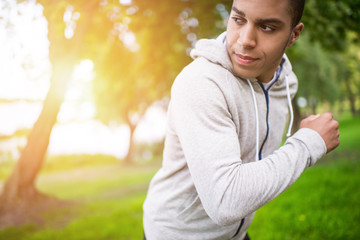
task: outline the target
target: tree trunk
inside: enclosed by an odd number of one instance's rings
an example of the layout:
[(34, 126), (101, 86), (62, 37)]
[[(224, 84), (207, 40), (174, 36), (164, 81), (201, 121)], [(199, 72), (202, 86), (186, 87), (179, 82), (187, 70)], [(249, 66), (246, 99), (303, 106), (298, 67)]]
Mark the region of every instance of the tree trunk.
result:
[(42, 111), (38, 119), (34, 125), (28, 137), (27, 143), (21, 154), (20, 158), (17, 163), (12, 173), (5, 183), (3, 191), (0, 197), (0, 211), (13, 209), (27, 201), (31, 201), (42, 195), (35, 189), (35, 183), (36, 177), (43, 164), (46, 152), (48, 147), (50, 135), (57, 118), (58, 113), (65, 94), (66, 86), (71, 74), (71, 69), (66, 69), (69, 71), (66, 71), (54, 68), (52, 83), (43, 105)]
[(292, 101), (293, 111), (294, 115), (294, 119), (292, 128), (291, 133), (292, 133), (296, 132), (299, 128), (302, 117), (300, 109), (298, 105), (297, 104), (297, 97), (295, 96)]
[(353, 116), (356, 116), (357, 114), (356, 108), (355, 104), (356, 100), (354, 93), (353, 93), (350, 85), (350, 81), (348, 77), (345, 77), (344, 79), (345, 85), (347, 92), (348, 99), (350, 104), (350, 109)]
[(129, 146), (128, 152), (124, 159), (124, 163), (127, 164), (131, 164), (133, 160), (134, 144), (134, 133), (136, 128), (136, 124), (132, 124), (131, 121), (128, 121), (128, 125), (130, 129)]
[(313, 98), (310, 98), (309, 104), (311, 108), (311, 114), (316, 115), (317, 113), (316, 108), (317, 110), (317, 100)]

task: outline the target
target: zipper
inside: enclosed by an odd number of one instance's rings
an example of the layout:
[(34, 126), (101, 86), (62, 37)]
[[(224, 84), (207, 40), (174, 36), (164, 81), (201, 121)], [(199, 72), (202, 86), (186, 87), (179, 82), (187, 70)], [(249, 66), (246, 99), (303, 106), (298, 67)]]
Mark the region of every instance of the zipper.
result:
[[(262, 158), (262, 151), (265, 144), (268, 138), (269, 134), (269, 97), (268, 90), (265, 89), (261, 83), (259, 83), (259, 84), (265, 95), (266, 105), (267, 108), (266, 113), (266, 128), (267, 126), (266, 134), (265, 138), (260, 148), (259, 153), (258, 159), (261, 160)], [(270, 85), (269, 89), (271, 87)]]
[(262, 158), (262, 151), (265, 144), (268, 138), (269, 134), (269, 95), (269, 91), (272, 86), (278, 81), (283, 68), (283, 65), (285, 61), (285, 59), (283, 58), (276, 72), (275, 71), (276, 80), (269, 86), (268, 86), (266, 90), (263, 85), (259, 82), (258, 82), (265, 95), (266, 104), (267, 108), (266, 115), (266, 123), (267, 129), (265, 138), (263, 142), (259, 151), (258, 159), (261, 160)]

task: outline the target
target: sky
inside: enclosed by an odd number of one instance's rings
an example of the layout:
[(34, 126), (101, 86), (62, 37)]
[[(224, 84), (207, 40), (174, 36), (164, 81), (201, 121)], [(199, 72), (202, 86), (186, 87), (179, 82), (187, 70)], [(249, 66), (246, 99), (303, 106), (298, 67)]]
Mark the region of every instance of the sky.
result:
[[(46, 20), (42, 15), (42, 11), (41, 6), (36, 5), (34, 1), (24, 2), (16, 5), (16, 1), (10, 0), (5, 1), (0, 1), (0, 65), (0, 98), (14, 99), (18, 98), (37, 99), (43, 99), (49, 86), (50, 64), (48, 60), (48, 51), (49, 43), (47, 39), (47, 25)], [(36, 67), (30, 67), (29, 63), (36, 63)], [(25, 66), (22, 68), (19, 66)], [(26, 71), (24, 68), (26, 65)]]
[[(39, 115), (50, 84), (51, 66), (48, 57), (49, 42), (47, 38), (47, 23), (42, 14), (42, 7), (31, 0), (17, 4), (14, 0), (0, 1), (0, 136), (11, 135), (18, 129), (31, 128)], [(119, 158), (125, 156), (128, 147), (129, 131), (127, 125), (107, 126), (94, 119), (96, 111), (91, 90), (92, 80), (95, 76), (93, 62), (89, 59), (84, 59), (80, 64), (74, 67), (74, 72), (58, 116), (58, 123), (54, 126), (51, 136), (48, 151), (49, 155), (68, 154), (79, 154), (83, 153), (92, 154), (100, 153), (113, 155)], [(166, 127), (166, 111), (160, 107), (152, 106), (148, 110), (144, 118), (140, 123), (135, 133), (135, 141), (140, 142), (148, 142), (161, 141), (165, 135)], [(8, 159), (9, 155), (16, 160), (19, 156), (18, 146), (24, 146), (26, 139), (18, 138), (0, 141), (0, 161)], [(120, 0), (125, 4), (132, 1)]]

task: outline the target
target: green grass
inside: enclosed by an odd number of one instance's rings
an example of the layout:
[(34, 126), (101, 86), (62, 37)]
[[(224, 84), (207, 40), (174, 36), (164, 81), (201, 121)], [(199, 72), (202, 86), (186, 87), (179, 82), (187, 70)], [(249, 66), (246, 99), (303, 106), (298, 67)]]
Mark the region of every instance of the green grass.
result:
[(338, 150), (336, 151), (347, 151), (360, 153), (360, 118), (355, 118), (347, 117), (340, 120), (339, 130), (340, 132), (340, 145)]
[(302, 175), (298, 181), (282, 194), (259, 210), (257, 211), (255, 219), (249, 230), (250, 236), (256, 239), (346, 239), (360, 239), (360, 208), (359, 204), (360, 194), (359, 188), (360, 180), (360, 162), (349, 161), (340, 158), (328, 164), (322, 164), (310, 168)]
[(141, 239), (143, 234), (142, 223), (142, 204), (145, 198), (148, 185), (151, 178), (159, 167), (159, 162), (147, 164), (136, 164), (125, 166), (118, 163), (113, 163), (106, 166), (83, 166), (79, 168), (67, 171), (50, 172), (41, 174), (38, 181), (38, 189), (52, 195), (64, 200), (71, 200), (72, 204), (61, 206), (48, 212), (43, 217), (47, 220), (42, 224), (29, 224), (24, 226), (7, 228), (0, 231), (0, 239), (28, 240), (57, 239), (81, 240), (114, 239)]
[[(107, 165), (116, 164), (121, 161), (121, 160), (113, 156), (98, 154), (91, 155), (89, 154), (80, 154), (78, 155), (71, 155), (51, 156), (47, 156), (45, 159), (43, 167), (42, 165), (41, 173), (49, 173), (63, 171), (67, 170), (71, 170), (75, 168), (86, 168), (97, 167)], [(16, 162), (13, 160), (6, 161), (0, 162), (0, 180), (6, 180), (11, 173), (14, 167)]]
[(118, 163), (107, 166), (87, 167), (70, 170), (56, 174), (42, 174), (39, 178), (38, 188), (42, 191), (62, 199), (93, 198), (103, 193), (120, 192), (124, 189), (143, 184), (147, 185), (158, 165), (140, 165), (124, 166)]
[[(45, 166), (38, 179), (38, 187), (41, 191), (55, 196), (61, 199), (72, 201), (76, 204), (65, 205), (47, 212), (43, 216), (45, 220), (42, 224), (29, 224), (19, 227), (6, 228), (0, 231), (0, 239), (19, 240), (66, 239), (72, 240), (131, 239), (142, 239), (142, 206), (150, 179), (160, 166), (160, 162), (140, 163), (128, 166), (121, 165), (116, 159), (108, 158), (99, 155), (88, 158), (84, 156), (67, 156), (63, 158), (54, 159)], [(340, 121), (341, 145), (337, 150), (320, 161), (314, 166), (306, 170), (296, 183), (275, 199), (257, 211), (254, 221), (249, 229), (251, 239), (317, 239), (360, 239), (360, 190), (360, 153), (359, 149), (360, 137), (360, 119), (345, 118)]]
[(44, 165), (41, 171), (42, 173), (46, 173), (55, 172), (62, 170), (70, 170), (75, 168), (84, 167), (90, 167), (114, 164), (118, 163), (120, 160), (113, 156), (98, 154), (91, 155), (87, 154), (81, 154), (77, 155), (72, 155), (52, 156), (48, 156), (45, 161)]
[[(14, 228), (10, 228), (0, 231), (0, 239), (33, 240), (54, 240), (58, 239), (61, 240), (65, 239), (70, 240), (97, 240), (106, 239), (110, 240), (114, 239), (141, 239), (143, 234), (142, 225), (142, 203), (145, 196), (144, 193), (131, 194), (127, 197), (123, 199), (109, 199), (91, 202), (86, 202), (80, 207), (70, 210), (76, 212), (77, 216), (69, 221), (65, 226), (58, 227), (50, 224), (41, 227), (33, 225), (26, 225), (22, 227)], [(53, 212), (53, 214), (63, 214), (63, 209)]]

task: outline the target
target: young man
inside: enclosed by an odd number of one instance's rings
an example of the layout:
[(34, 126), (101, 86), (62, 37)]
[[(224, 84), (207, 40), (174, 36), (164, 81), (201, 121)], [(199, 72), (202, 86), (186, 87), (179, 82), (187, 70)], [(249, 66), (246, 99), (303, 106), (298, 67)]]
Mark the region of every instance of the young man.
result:
[(151, 182), (144, 206), (144, 216), (143, 221), (146, 238), (150, 240), (203, 239), (247, 239), (246, 233), (256, 210), (276, 197), (293, 183), (307, 167), (311, 166), (322, 156), (336, 147), (339, 143), (338, 123), (332, 119), (331, 113), (308, 117), (301, 122), (300, 129), (279, 148), (285, 126), (288, 108), (297, 89), (297, 80), (284, 53), (299, 37), (304, 25), (299, 22), (303, 10), (304, 0), (234, 0), (226, 34), (221, 35), (217, 40), (200, 40), (191, 54), (195, 60), (182, 70), (174, 82), (168, 114), (168, 129), (165, 143), (163, 165)]

